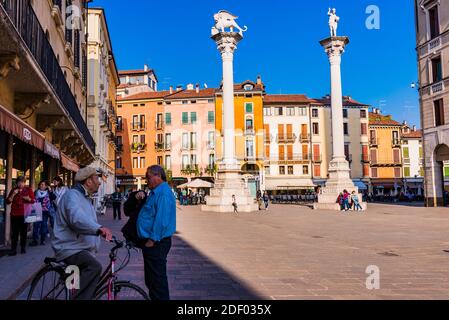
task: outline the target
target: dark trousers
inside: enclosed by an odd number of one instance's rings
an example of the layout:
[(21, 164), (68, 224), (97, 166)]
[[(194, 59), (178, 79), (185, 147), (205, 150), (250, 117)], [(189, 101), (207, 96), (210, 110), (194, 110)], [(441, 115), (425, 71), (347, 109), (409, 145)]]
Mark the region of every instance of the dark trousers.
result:
[(72, 299), (76, 300), (94, 300), (95, 291), (96, 287), (99, 282), (101, 275), (102, 269), (102, 265), (94, 257), (90, 252), (86, 251), (82, 251), (65, 259), (64, 262), (68, 265), (77, 265), (80, 271), (80, 288)]
[(118, 215), (118, 219), (121, 219), (121, 203), (119, 203), (113, 202), (113, 219), (115, 220), (117, 217)]
[(41, 243), (44, 243), (48, 232), (48, 220), (51, 214), (47, 211), (43, 211), (42, 214), (42, 221), (33, 223), (33, 241), (38, 243), (39, 239)]
[(28, 225), (29, 224), (24, 222), (24, 217), (23, 216), (19, 217), (11, 217), (11, 237), (12, 245), (11, 249), (16, 252), (19, 236), (20, 234), (20, 244), (22, 249), (25, 249), (26, 245), (27, 235)]
[(151, 300), (170, 300), (166, 266), (167, 264), (167, 256), (171, 247), (171, 237), (160, 240), (151, 248), (143, 247), (142, 252), (143, 254), (144, 264), (145, 282), (148, 289)]

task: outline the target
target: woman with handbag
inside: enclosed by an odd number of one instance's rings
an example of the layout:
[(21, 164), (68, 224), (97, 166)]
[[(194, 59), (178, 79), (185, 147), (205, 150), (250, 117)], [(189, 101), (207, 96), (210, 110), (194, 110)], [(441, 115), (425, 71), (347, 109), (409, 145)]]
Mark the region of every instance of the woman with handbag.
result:
[(42, 221), (38, 221), (33, 224), (33, 240), (30, 246), (37, 246), (40, 239), (40, 245), (45, 245), (45, 239), (48, 233), (48, 220), (51, 219), (50, 214), (52, 202), (56, 198), (49, 188), (49, 183), (45, 181), (41, 181), (39, 184), (39, 188), (35, 191), (35, 197), (36, 201), (40, 203), (42, 208)]
[(12, 243), (11, 250), (9, 254), (11, 256), (15, 256), (17, 253), (17, 246), (20, 234), (21, 253), (23, 254), (26, 253), (26, 241), (27, 237), (28, 223), (25, 223), (25, 219), (24, 215), (25, 211), (25, 205), (30, 205), (35, 202), (34, 194), (31, 188), (25, 186), (25, 177), (19, 176), (16, 180), (16, 187), (11, 190), (7, 199), (6, 198), (6, 203), (11, 206), (11, 239)]

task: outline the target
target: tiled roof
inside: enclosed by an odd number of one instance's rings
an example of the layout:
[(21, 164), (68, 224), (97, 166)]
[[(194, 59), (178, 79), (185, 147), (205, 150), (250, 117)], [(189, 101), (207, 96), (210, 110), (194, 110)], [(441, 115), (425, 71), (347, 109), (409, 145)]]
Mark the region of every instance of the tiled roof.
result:
[(291, 103), (293, 104), (304, 103), (308, 103), (311, 101), (306, 95), (300, 94), (267, 94), (264, 99), (264, 104), (279, 104), (277, 103), (287, 104)]
[(132, 75), (145, 74), (153, 72), (153, 69), (149, 69), (146, 71), (143, 69), (139, 69), (141, 70), (125, 70), (119, 71), (119, 75)]
[[(361, 107), (364, 106), (369, 106), (366, 104), (364, 104), (355, 100), (348, 96), (343, 96), (343, 106), (357, 106)], [(316, 99), (314, 99), (315, 102), (321, 104), (326, 105), (330, 105), (331, 103), (331, 97), (329, 96), (327, 96), (322, 98)]]
[[(234, 91), (237, 92), (245, 92), (260, 91), (264, 91), (265, 89), (265, 87), (263, 83), (259, 84), (250, 80), (247, 80), (241, 83), (235, 83), (234, 86)], [(250, 84), (254, 86), (255, 87), (251, 90), (245, 90), (244, 86), (248, 84)], [(222, 83), (219, 88), (215, 91), (219, 92), (222, 92)]]
[(170, 91), (160, 91), (156, 92), (143, 92), (132, 95), (125, 97), (118, 97), (117, 101), (136, 100), (155, 99), (160, 99), (166, 97), (170, 95)]
[(402, 124), (401, 123), (396, 121), (391, 118), (391, 115), (386, 115), (378, 114), (370, 112), (369, 115), (369, 125), (387, 125), (398, 126), (402, 126)]
[(403, 138), (422, 138), (422, 130), (418, 130), (414, 131), (410, 131), (409, 133), (403, 133), (401, 134)]
[(167, 99), (178, 99), (199, 98), (206, 98), (208, 97), (213, 98), (215, 95), (216, 89), (212, 88), (209, 88), (205, 89), (200, 89), (199, 92), (196, 92), (196, 89), (192, 90), (173, 91), (173, 94), (167, 97)]
[(128, 88), (132, 87), (143, 86), (149, 86), (143, 83), (140, 84), (121, 84), (116, 88), (119, 89)]

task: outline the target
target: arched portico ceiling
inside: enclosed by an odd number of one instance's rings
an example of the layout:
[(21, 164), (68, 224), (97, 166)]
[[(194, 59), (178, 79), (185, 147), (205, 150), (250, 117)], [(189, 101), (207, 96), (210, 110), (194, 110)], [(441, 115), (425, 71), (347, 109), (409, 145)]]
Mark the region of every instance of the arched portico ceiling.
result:
[(438, 161), (445, 161), (449, 160), (449, 146), (448, 146), (445, 144), (439, 144), (435, 149), (435, 160)]

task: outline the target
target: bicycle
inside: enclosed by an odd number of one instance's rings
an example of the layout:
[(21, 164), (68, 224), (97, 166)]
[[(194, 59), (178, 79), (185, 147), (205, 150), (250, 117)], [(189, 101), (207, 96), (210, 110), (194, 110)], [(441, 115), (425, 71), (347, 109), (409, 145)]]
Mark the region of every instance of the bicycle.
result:
[[(101, 276), (95, 291), (95, 300), (149, 300), (148, 296), (143, 289), (129, 281), (118, 281), (117, 276), (118, 272), (124, 269), (129, 263), (131, 254), (131, 249), (137, 249), (131, 242), (119, 241), (114, 236), (112, 242), (116, 244), (110, 251), (109, 257), (110, 261), (107, 267)], [(71, 289), (66, 285), (67, 279), (72, 275), (66, 273), (67, 264), (61, 262), (57, 262), (55, 258), (46, 257), (44, 260), (45, 265), (37, 274), (32, 281), (29, 293), (26, 300), (72, 300), (77, 290)], [(127, 248), (127, 255), (117, 270), (115, 268), (117, 257), (117, 251), (122, 248)]]

